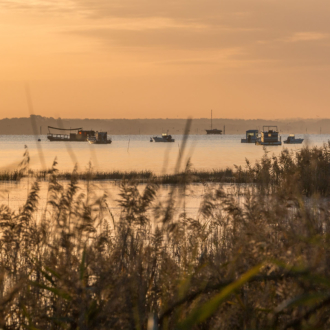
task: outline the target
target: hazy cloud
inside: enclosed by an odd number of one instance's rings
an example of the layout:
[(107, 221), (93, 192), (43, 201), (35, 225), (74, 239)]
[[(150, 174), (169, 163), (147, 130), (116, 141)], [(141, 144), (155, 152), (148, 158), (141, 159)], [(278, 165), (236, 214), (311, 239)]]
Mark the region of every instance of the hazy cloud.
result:
[(290, 37), (286, 39), (285, 40), (285, 41), (290, 42), (310, 41), (316, 41), (326, 39), (330, 36), (326, 33), (308, 32), (298, 32), (300, 33), (295, 33)]

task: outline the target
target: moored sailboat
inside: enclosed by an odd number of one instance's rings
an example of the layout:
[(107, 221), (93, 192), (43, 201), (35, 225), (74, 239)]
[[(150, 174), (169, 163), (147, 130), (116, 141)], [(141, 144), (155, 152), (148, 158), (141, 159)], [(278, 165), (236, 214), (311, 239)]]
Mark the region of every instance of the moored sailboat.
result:
[(212, 109), (211, 111), (211, 129), (209, 130), (206, 129), (207, 136), (208, 135), (220, 135), (222, 134), (222, 130), (221, 130), (214, 128), (213, 130), (212, 125)]

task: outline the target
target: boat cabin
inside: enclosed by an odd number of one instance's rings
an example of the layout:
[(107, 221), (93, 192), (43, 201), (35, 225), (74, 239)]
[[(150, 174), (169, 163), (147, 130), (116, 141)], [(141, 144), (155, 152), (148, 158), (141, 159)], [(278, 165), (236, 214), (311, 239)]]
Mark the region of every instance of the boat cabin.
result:
[(56, 134), (48, 133), (47, 136), (50, 141), (52, 137), (55, 140), (61, 141), (60, 140), (66, 141), (70, 141), (70, 135), (66, 134)]
[(112, 142), (112, 140), (107, 138), (107, 132), (99, 132), (97, 131), (94, 136), (89, 136), (88, 139), (87, 139), (90, 144), (111, 144)]
[(107, 132), (96, 132), (95, 136), (96, 136), (97, 141), (102, 142), (106, 142), (107, 140)]
[[(48, 131), (47, 138), (51, 141), (87, 141), (87, 138), (95, 135), (95, 131), (91, 130), (84, 130), (81, 128), (67, 129), (48, 126)], [(52, 133), (51, 130), (55, 130), (56, 132), (57, 133)]]
[(270, 144), (279, 142), (279, 134), (277, 126), (263, 126), (263, 130), (261, 133), (261, 142), (264, 143), (268, 143)]
[(162, 138), (168, 141), (171, 141), (172, 140), (172, 136), (168, 134), (164, 133), (162, 134)]
[(76, 140), (83, 141), (87, 141), (87, 139), (89, 136), (93, 136), (95, 135), (95, 131), (91, 130), (78, 130), (78, 134), (72, 133), (71, 133), (70, 135), (71, 137), (71, 134), (73, 135), (73, 140), (75, 135)]
[(246, 137), (245, 139), (241, 139), (241, 143), (255, 143), (257, 141), (259, 132), (258, 130), (247, 130), (246, 133)]

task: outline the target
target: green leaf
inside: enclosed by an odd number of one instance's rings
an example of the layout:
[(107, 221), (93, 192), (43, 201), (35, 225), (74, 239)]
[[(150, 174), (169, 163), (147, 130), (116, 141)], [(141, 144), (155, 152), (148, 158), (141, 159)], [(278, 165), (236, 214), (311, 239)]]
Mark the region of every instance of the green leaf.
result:
[(60, 277), (60, 274), (50, 268), (45, 266), (45, 269), (49, 272), (55, 277), (59, 279), (60, 279), (61, 275)]
[(204, 321), (212, 315), (218, 308), (225, 299), (232, 294), (239, 288), (247, 282), (258, 273), (262, 265), (258, 265), (242, 275), (239, 279), (232, 283), (226, 286), (220, 293), (215, 296), (210, 300), (200, 307), (195, 308), (188, 318), (179, 325), (179, 329), (190, 329), (194, 326)]
[(55, 288), (49, 287), (43, 284), (35, 282), (30, 282), (31, 284), (32, 285), (39, 288), (44, 289), (53, 293), (56, 295), (61, 297), (66, 300), (72, 300), (72, 297), (67, 293), (59, 289)]

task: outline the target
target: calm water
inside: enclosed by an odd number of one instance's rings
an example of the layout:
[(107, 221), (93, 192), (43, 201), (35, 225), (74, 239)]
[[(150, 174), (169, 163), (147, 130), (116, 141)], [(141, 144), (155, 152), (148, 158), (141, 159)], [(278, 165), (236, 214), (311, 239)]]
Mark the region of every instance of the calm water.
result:
[[(58, 166), (59, 170), (71, 171), (75, 163), (79, 163), (79, 170), (85, 170), (91, 160), (95, 170), (106, 171), (119, 170), (123, 171), (138, 170), (150, 170), (158, 174), (165, 172), (169, 173), (173, 171), (182, 141), (182, 135), (172, 136), (176, 139), (174, 143), (149, 143), (150, 136), (143, 135), (117, 136), (112, 136), (113, 143), (109, 145), (91, 145), (86, 142), (49, 142), (45, 136), (41, 136), (42, 142), (37, 142), (34, 136), (0, 136), (0, 151), (1, 155), (0, 170), (12, 169), (21, 161), (24, 150), (24, 145), (28, 146), (31, 159), (31, 167), (35, 169), (42, 168), (37, 148), (37, 144), (41, 147), (46, 166), (50, 167), (56, 156), (58, 160)], [(226, 135), (222, 136), (190, 135), (184, 157), (185, 161), (190, 156), (194, 168), (207, 170), (219, 168), (231, 167), (235, 164), (245, 166), (245, 157), (253, 162), (263, 156), (263, 147), (252, 144), (241, 144), (240, 140), (244, 135)], [(330, 135), (296, 135), (305, 139), (304, 144), (321, 146), (325, 142), (330, 141)], [(286, 145), (267, 148), (272, 153), (278, 154)], [(300, 149), (302, 145), (288, 145), (289, 149), (296, 150)], [(282, 134), (282, 141), (288, 136)]]
[[(174, 194), (176, 217), (183, 211), (183, 205), (184, 205), (187, 216), (195, 218), (198, 214), (199, 208), (204, 195), (210, 189), (218, 187), (219, 184), (210, 183), (208, 184), (191, 184), (186, 191), (186, 196), (183, 204), (182, 192), (176, 188)], [(16, 211), (26, 203), (27, 196), (31, 190), (33, 180), (29, 180), (25, 178), (18, 183), (10, 182), (0, 182), (0, 205), (8, 205), (11, 209)], [(119, 193), (121, 192), (119, 184), (112, 181), (105, 181), (93, 181), (89, 187), (95, 199), (106, 195), (107, 203), (116, 219), (118, 219), (120, 214), (120, 208), (117, 201), (120, 199)], [(48, 182), (39, 182), (40, 191), (39, 194), (37, 218), (40, 218), (45, 210), (47, 200)], [(172, 185), (162, 185), (157, 192), (155, 199), (154, 205), (158, 205), (159, 201), (163, 206), (167, 205), (168, 196), (172, 188)], [(239, 186), (232, 184), (222, 184), (225, 191), (236, 196), (238, 199), (237, 192), (238, 189), (244, 189), (244, 185)], [(82, 181), (79, 184), (78, 194), (87, 194), (87, 183)], [(138, 188), (141, 194), (145, 188), (145, 184), (140, 184)], [(68, 184), (67, 180), (62, 182), (65, 188)]]

